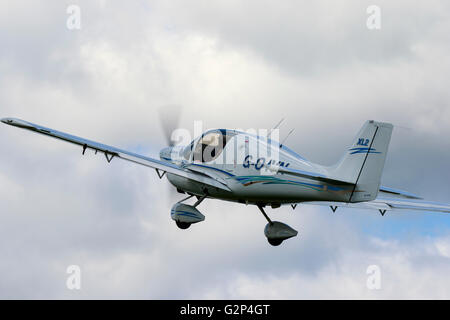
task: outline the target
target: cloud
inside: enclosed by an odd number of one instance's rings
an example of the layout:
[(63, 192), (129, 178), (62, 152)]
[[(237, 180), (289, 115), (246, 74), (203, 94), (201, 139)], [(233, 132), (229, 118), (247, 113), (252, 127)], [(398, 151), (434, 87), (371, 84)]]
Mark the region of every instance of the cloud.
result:
[[(436, 245), (441, 242), (448, 243), (448, 238), (429, 240), (425, 243), (414, 243), (414, 251), (411, 244), (400, 244), (393, 241), (384, 241), (380, 239), (371, 239), (370, 244), (363, 250), (352, 250), (351, 245), (347, 247), (347, 254), (338, 256), (336, 262), (325, 265), (313, 275), (309, 275), (293, 270), (288, 273), (272, 273), (267, 275), (253, 274), (240, 274), (230, 283), (226, 286), (220, 286), (205, 295), (206, 298), (265, 299), (446, 299), (448, 295), (448, 280), (439, 276), (448, 271), (448, 256), (437, 250)], [(366, 284), (370, 275), (367, 271), (368, 267), (376, 264), (380, 269), (380, 289), (370, 289)]]
[[(172, 1), (132, 2), (79, 1), (83, 29), (74, 32), (66, 29), (67, 3), (38, 2), (32, 6), (19, 0), (0, 11), (0, 39), (3, 44), (0, 54), (0, 112), (2, 116), (13, 116), (136, 152), (156, 156), (165, 143), (156, 110), (162, 105), (175, 104), (183, 106), (181, 125), (192, 130), (194, 120), (202, 120), (205, 127), (270, 128), (281, 118), (286, 118), (281, 136), (296, 127), (286, 144), (313, 161), (329, 165), (338, 159), (364, 121), (371, 118), (396, 124), (383, 179), (385, 185), (409, 190), (436, 201), (449, 201), (449, 130), (448, 51), (448, 3), (434, 0), (431, 4), (381, 1), (382, 29), (373, 33), (365, 28), (367, 3), (351, 1), (339, 6), (323, 1), (312, 3), (294, 1), (283, 4), (229, 1), (225, 3)], [(152, 171), (116, 159), (108, 165), (102, 156), (89, 153), (82, 157), (79, 148), (1, 125), (0, 220), (0, 298), (314, 298), (448, 298), (449, 223), (446, 215), (422, 213), (390, 213), (382, 218), (378, 213), (348, 209), (331, 214), (328, 209), (300, 206), (294, 212), (288, 207), (269, 211), (271, 217), (299, 229), (299, 236), (276, 248), (269, 247), (262, 233), (266, 222), (255, 207), (209, 200), (199, 205), (207, 220), (185, 231), (178, 230), (169, 217), (170, 206), (181, 197)], [(65, 287), (67, 266), (78, 263), (82, 271), (82, 291), (70, 291)], [(382, 289), (374, 292), (366, 287), (368, 265), (379, 264), (382, 274)]]

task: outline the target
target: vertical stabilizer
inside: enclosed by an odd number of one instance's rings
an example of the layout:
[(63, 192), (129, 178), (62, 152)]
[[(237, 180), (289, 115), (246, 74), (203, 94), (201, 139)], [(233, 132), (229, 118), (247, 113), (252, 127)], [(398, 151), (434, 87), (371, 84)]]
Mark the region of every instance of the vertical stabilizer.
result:
[(371, 121), (366, 122), (356, 137), (352, 145), (338, 164), (331, 169), (332, 178), (356, 184), (348, 200), (350, 202), (358, 202), (374, 200), (377, 196), (380, 186), (381, 178), (393, 128), (392, 124), (386, 123)]

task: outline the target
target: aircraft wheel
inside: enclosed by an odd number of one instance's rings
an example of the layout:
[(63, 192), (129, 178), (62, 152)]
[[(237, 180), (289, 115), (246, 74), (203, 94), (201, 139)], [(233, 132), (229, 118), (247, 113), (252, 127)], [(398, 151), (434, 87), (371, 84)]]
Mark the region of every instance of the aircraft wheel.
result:
[(186, 229), (190, 227), (191, 223), (182, 222), (178, 221), (176, 221), (176, 225), (181, 229)]
[(269, 244), (271, 244), (273, 246), (279, 246), (283, 241), (284, 240), (278, 239), (268, 239)]

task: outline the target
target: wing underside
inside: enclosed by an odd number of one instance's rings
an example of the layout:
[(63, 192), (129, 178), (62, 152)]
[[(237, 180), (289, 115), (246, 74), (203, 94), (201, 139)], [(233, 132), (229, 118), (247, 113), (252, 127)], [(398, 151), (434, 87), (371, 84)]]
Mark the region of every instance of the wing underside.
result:
[(340, 207), (368, 209), (378, 210), (383, 213), (387, 210), (415, 210), (431, 212), (435, 212), (450, 213), (450, 204), (445, 204), (433, 202), (421, 201), (422, 200), (378, 198), (371, 201), (355, 203), (336, 202), (332, 202), (312, 201), (302, 202), (302, 204), (318, 205), (325, 206), (329, 206), (333, 208)]

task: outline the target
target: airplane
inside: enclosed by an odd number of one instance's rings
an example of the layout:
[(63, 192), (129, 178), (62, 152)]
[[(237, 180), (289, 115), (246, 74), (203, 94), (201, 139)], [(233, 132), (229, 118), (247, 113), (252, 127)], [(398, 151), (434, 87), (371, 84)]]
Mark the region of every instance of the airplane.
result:
[[(450, 213), (450, 204), (427, 202), (418, 196), (408, 192), (387, 187), (381, 185), (381, 178), (393, 129), (393, 124), (367, 120), (339, 162), (329, 167), (310, 162), (283, 144), (271, 139), (270, 135), (264, 136), (238, 130), (218, 129), (208, 130), (185, 146), (175, 145), (170, 142), (168, 147), (161, 149), (158, 159), (145, 156), (48, 128), (15, 118), (3, 118), (3, 123), (55, 138), (81, 146), (83, 156), (88, 148), (103, 154), (109, 163), (115, 158), (122, 159), (154, 169), (160, 178), (166, 177), (179, 193), (187, 194), (187, 197), (175, 203), (171, 209), (171, 217), (180, 229), (187, 229), (193, 224), (204, 221), (205, 217), (197, 208), (201, 202), (208, 198), (236, 202), (257, 207), (268, 222), (264, 229), (264, 233), (270, 245), (279, 246), (283, 241), (297, 236), (298, 232), (287, 224), (271, 220), (265, 211), (265, 207), (278, 208), (283, 205), (290, 205), (295, 210), (298, 204), (304, 204), (328, 206), (334, 212), (340, 207), (360, 208), (378, 210), (382, 216), (389, 210), (415, 210)], [(185, 202), (195, 196), (196, 202), (192, 205)], [(267, 151), (261, 156), (261, 150)]]

